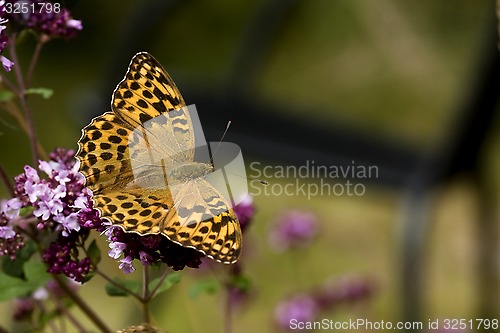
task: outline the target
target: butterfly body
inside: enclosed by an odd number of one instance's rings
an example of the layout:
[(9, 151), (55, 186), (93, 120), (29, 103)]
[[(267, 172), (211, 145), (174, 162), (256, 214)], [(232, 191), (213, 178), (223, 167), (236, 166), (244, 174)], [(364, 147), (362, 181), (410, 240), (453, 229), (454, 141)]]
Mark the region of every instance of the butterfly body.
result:
[(235, 263), (241, 251), (241, 231), (238, 220), (229, 201), (206, 179), (214, 170), (213, 164), (194, 161), (195, 141), (194, 130), (189, 111), (179, 91), (170, 77), (158, 62), (148, 53), (142, 52), (135, 55), (124, 78), (114, 91), (111, 105), (112, 111), (95, 118), (82, 131), (77, 157), (80, 162), (80, 171), (86, 178), (86, 185), (93, 193), (93, 200), (102, 217), (126, 231), (142, 235), (162, 234), (172, 241), (186, 247), (193, 248), (223, 263)]
[(182, 164), (174, 167), (169, 171), (167, 178), (172, 180), (174, 184), (177, 183), (184, 183), (193, 179), (193, 178), (197, 178), (202, 177), (214, 171), (214, 166), (208, 163), (192, 162), (190, 163)]

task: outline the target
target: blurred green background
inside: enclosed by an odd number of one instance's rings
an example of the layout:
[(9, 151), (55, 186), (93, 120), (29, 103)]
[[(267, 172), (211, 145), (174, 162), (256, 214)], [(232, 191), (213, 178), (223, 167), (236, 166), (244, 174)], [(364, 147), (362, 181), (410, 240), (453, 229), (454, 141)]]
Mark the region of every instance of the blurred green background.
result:
[[(486, 43), (490, 43), (495, 9), (495, 1), (399, 0), (313, 0), (292, 2), (284, 8), (278, 27), (271, 36), (262, 34), (262, 42), (270, 40), (270, 45), (257, 73), (249, 79), (252, 93), (248, 102), (263, 105), (281, 105), (279, 117), (294, 119), (323, 128), (342, 128), (350, 133), (389, 143), (420, 156), (433, 152), (453, 133), (464, 104), (474, 90)], [(131, 58), (137, 51), (147, 51), (154, 55), (173, 77), (188, 104), (198, 103), (190, 98), (190, 91), (202, 91), (223, 96), (249, 26), (272, 0), (229, 0), (143, 1), (80, 1), (72, 9), (73, 17), (82, 20), (84, 29), (72, 40), (55, 40), (44, 47), (32, 86), (53, 88), (55, 93), (49, 101), (34, 96), (31, 101), (40, 140), (47, 151), (60, 146), (76, 149), (81, 129), (95, 116), (108, 111), (112, 91), (123, 76)], [(256, 214), (245, 243), (244, 266), (253, 283), (253, 292), (243, 306), (235, 310), (234, 332), (275, 332), (274, 307), (284, 298), (297, 292), (312, 290), (330, 278), (353, 275), (367, 277), (375, 282), (376, 290), (370, 299), (355, 306), (344, 306), (322, 314), (322, 318), (338, 319), (361, 318), (390, 321), (403, 319), (405, 297), (402, 280), (403, 231), (408, 211), (408, 188), (400, 184), (391, 186), (376, 181), (367, 183), (364, 196), (318, 196), (310, 199), (300, 196), (255, 196)], [(465, 173), (433, 186), (428, 193), (427, 227), (419, 270), (423, 275), (422, 318), (476, 318), (482, 315), (481, 282), (484, 277), (478, 273), (481, 241), (477, 227), (482, 205), (475, 181)], [(193, 300), (188, 297), (189, 288), (204, 275), (187, 269), (180, 284), (154, 303), (154, 322), (172, 332), (221, 332), (224, 307), (222, 295), (203, 295)], [(292, 209), (314, 212), (320, 224), (321, 232), (307, 248), (276, 254), (269, 245), (268, 234), (277, 216)], [(113, 299), (105, 296), (99, 277), (82, 287), (82, 293), (112, 327), (118, 329), (141, 321), (139, 308), (132, 299)], [(0, 112), (0, 162), (11, 177), (21, 173), (23, 165), (31, 163), (28, 141), (13, 119)], [(498, 224), (499, 155), (498, 114), (493, 120), (479, 155), (481, 175), (491, 187), (492, 217)], [(259, 139), (280, 128), (280, 123), (263, 122), (252, 130)], [(28, 37), (19, 48), (21, 66), (26, 65), (35, 43)], [(253, 161), (283, 165), (279, 159), (271, 161), (254, 152), (248, 156), (243, 152), (247, 166)], [(9, 305), (1, 304), (0, 322), (10, 322)], [(235, 121), (225, 140), (238, 143), (231, 134), (246, 126)], [(103, 258), (112, 273), (117, 265), (112, 259)], [(489, 281), (498, 281), (497, 267), (493, 267)], [(269, 183), (286, 182), (282, 179), (268, 179)], [(299, 158), (310, 159), (305, 149)], [(234, 119), (242, 111), (234, 109)], [(226, 122), (218, 124), (222, 133)], [(8, 194), (1, 187), (2, 198)], [(198, 109), (203, 122), (203, 109)], [(330, 153), (335, 155), (335, 142)]]

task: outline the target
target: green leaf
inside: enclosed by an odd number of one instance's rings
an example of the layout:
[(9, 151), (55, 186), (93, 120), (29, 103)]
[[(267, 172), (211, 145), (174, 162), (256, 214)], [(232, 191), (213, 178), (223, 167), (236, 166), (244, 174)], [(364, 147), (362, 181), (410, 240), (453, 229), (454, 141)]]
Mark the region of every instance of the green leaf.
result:
[(9, 90), (0, 90), (0, 102), (6, 102), (14, 98), (15, 94), (11, 91)]
[[(112, 280), (122, 286), (123, 286), (128, 289), (132, 292), (136, 293), (140, 290), (141, 284), (139, 281), (131, 280), (122, 280), (118, 278), (116, 278)], [(108, 283), (105, 287), (106, 293), (110, 296), (118, 296), (122, 297), (131, 295), (126, 291), (112, 283)]]
[(24, 91), (26, 95), (30, 94), (34, 94), (42, 96), (45, 100), (46, 99), (50, 98), (53, 94), (53, 90), (48, 88), (43, 88), (39, 87), (41, 88), (30, 88)]
[(90, 273), (86, 275), (83, 278), (82, 284), (84, 284), (91, 280), (95, 275), (94, 273)]
[(231, 286), (232, 286), (244, 292), (246, 292), (251, 288), (252, 282), (248, 276), (242, 275), (238, 275), (236, 276), (232, 276), (232, 277), (229, 282)]
[[(180, 282), (181, 278), (181, 273), (179, 272), (172, 272), (165, 278), (161, 284), (161, 285), (157, 290), (155, 296), (169, 289), (176, 284)], [(151, 291), (153, 291), (157, 286), (160, 281), (161, 277), (153, 279), (149, 284), (147, 288)]]
[(220, 289), (220, 285), (218, 281), (215, 279), (207, 279), (197, 283), (191, 287), (189, 292), (189, 296), (193, 299), (197, 298), (199, 295), (204, 293), (209, 294), (214, 294)]
[(38, 286), (42, 286), (52, 278), (51, 275), (47, 271), (47, 266), (43, 262), (31, 260), (25, 263), (24, 268), (25, 274), (28, 281), (33, 283)]
[(25, 261), (21, 260), (17, 258), (13, 260), (8, 257), (4, 257), (2, 263), (2, 272), (6, 275), (16, 278), (21, 279), (25, 279), (25, 277), (23, 267)]
[(99, 248), (97, 245), (96, 240), (93, 240), (89, 246), (88, 250), (88, 254), (90, 258), (93, 265), (97, 265), (100, 262), (101, 258), (101, 253)]
[(32, 206), (25, 206), (27, 207), (22, 207), (19, 212), (19, 215), (22, 217), (24, 217), (29, 215), (36, 209)]
[(18, 251), (14, 260), (11, 260), (9, 257), (5, 257), (2, 263), (2, 270), (5, 274), (16, 278), (25, 279), (24, 265), (32, 256), (36, 251), (36, 244), (32, 241), (28, 241), (23, 248)]
[(31, 284), (26, 281), (16, 278), (10, 276), (0, 271), (0, 301), (4, 301), (12, 299), (18, 297), (26, 296), (32, 291), (33, 287)]
[(26, 280), (21, 279), (7, 275), (3, 272), (0, 272), (0, 301), (8, 300), (13, 298), (26, 296), (46, 284), (47, 281), (51, 278), (50, 274), (46, 272), (46, 267), (42, 262), (36, 261), (29, 261), (24, 264), (24, 269)]

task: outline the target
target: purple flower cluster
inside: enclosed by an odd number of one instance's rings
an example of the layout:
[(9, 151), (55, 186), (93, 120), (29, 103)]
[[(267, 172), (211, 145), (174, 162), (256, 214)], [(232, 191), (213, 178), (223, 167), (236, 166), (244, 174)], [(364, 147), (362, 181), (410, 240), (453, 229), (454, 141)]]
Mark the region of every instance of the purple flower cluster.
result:
[[(25, 4), (26, 8), (29, 8), (28, 13), (13, 13), (9, 14), (10, 19), (20, 28), (30, 28), (37, 32), (45, 34), (50, 38), (70, 38), (75, 36), (78, 31), (82, 30), (82, 24), (80, 20), (73, 19), (70, 12), (66, 9), (60, 7), (60, 3), (55, 2), (51, 3), (45, 0), (23, 0), (22, 3)], [(8, 0), (6, 1), (14, 5), (14, 4), (20, 2), (15, 0)]]
[(269, 234), (269, 240), (271, 247), (280, 252), (287, 250), (291, 248), (303, 247), (309, 244), (310, 241), (315, 237), (318, 232), (318, 222), (314, 214), (309, 212), (295, 211), (290, 211), (278, 217), (272, 229)]
[(73, 158), (74, 152), (60, 149), (50, 155), (51, 161), (39, 161), (39, 170), (46, 174), (47, 178), (42, 178), (39, 174), (37, 170), (29, 166), (24, 166), (24, 172), (15, 178), (15, 191), (16, 197), (7, 202), (8, 207), (13, 210), (30, 207), (34, 208), (33, 215), (40, 219), (36, 228), (40, 230), (47, 229), (54, 229), (61, 232), (63, 236), (68, 236), (70, 232), (74, 231), (78, 232), (81, 228), (80, 217), (81, 217), (80, 208), (75, 205), (75, 201), (82, 202), (90, 202), (90, 193), (83, 190), (85, 181), (84, 177), (78, 172), (78, 166)]
[(15, 299), (14, 306), (13, 319), (17, 321), (27, 320), (28, 321), (31, 317), (35, 309), (35, 301), (32, 297), (29, 297), (25, 298), (21, 298)]
[(280, 302), (275, 309), (275, 323), (282, 329), (289, 330), (292, 319), (302, 322), (309, 322), (317, 320), (320, 311), (333, 309), (339, 305), (364, 300), (369, 298), (373, 295), (375, 288), (373, 281), (365, 277), (350, 276), (346, 276), (328, 281), (314, 292), (296, 294)]
[[(61, 273), (79, 282), (83, 282), (90, 269), (91, 263), (89, 258), (80, 259), (78, 248), (85, 242), (91, 229), (105, 231), (97, 211), (92, 208), (91, 192), (84, 188), (85, 179), (78, 171), (78, 166), (75, 162), (73, 151), (67, 151), (63, 149), (57, 149), (50, 157), (50, 161), (40, 161), (38, 168), (46, 175), (42, 177), (37, 170), (29, 166), (25, 166), (24, 172), (15, 178), (15, 197), (2, 203), (0, 215), (0, 254), (7, 255), (13, 257), (23, 244), (22, 231), (34, 225), (40, 237), (45, 232), (56, 232), (57, 238), (43, 251), (43, 261), (48, 264), (48, 271), (56, 274)], [(34, 215), (35, 219), (29, 217)]]
[(350, 303), (369, 298), (375, 292), (376, 288), (374, 281), (366, 277), (358, 276), (341, 276), (327, 281), (315, 294), (315, 298), (321, 308), (331, 308), (343, 303)]
[[(8, 39), (8, 38), (5, 32), (6, 27), (5, 25), (8, 21), (9, 20), (4, 18), (5, 14), (5, 2), (4, 0), (0, 0), (0, 53), (4, 50), (7, 45)], [(0, 61), (2, 64), (6, 71), (10, 71), (14, 63), (4, 56), (2, 54), (0, 57)]]
[(80, 259), (78, 258), (79, 252), (76, 245), (78, 241), (77, 233), (73, 233), (71, 237), (68, 238), (60, 235), (56, 241), (51, 243), (48, 248), (43, 251), (43, 260), (49, 266), (48, 271), (49, 273), (58, 274), (63, 274), (77, 282), (83, 282), (91, 269), (91, 259), (87, 257)]
[(284, 328), (290, 328), (290, 322), (294, 319), (301, 322), (307, 322), (314, 321), (317, 316), (319, 311), (319, 307), (314, 298), (306, 294), (299, 294), (279, 303), (275, 310), (275, 318), (277, 323), (279, 327)]
[(185, 267), (198, 268), (201, 264), (202, 253), (190, 248), (185, 248), (177, 244), (172, 242), (162, 235), (149, 235), (143, 236), (133, 233), (127, 233), (117, 226), (110, 226), (105, 233), (108, 238), (110, 250), (107, 254), (114, 259), (119, 259), (123, 254), (123, 258), (119, 260), (120, 263), (119, 268), (128, 274), (134, 271), (133, 260), (138, 259), (144, 265), (150, 265), (162, 262), (169, 266), (175, 270), (181, 270)]

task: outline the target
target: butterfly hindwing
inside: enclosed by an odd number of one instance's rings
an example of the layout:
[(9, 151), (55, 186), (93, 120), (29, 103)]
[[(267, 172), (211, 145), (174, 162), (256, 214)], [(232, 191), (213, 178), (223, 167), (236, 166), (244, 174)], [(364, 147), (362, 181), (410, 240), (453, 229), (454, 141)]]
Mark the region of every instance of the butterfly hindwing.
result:
[(175, 222), (179, 224), (177, 228), (178, 232), (173, 236), (175, 240), (186, 246), (191, 246), (220, 261), (230, 263), (235, 262), (239, 256), (242, 239), (240, 226), (237, 218), (230, 204), (218, 190), (202, 178), (197, 178), (189, 181), (187, 183), (176, 186), (170, 188), (177, 209)]
[[(241, 234), (240, 227), (234, 212), (222, 196), (218, 194), (216, 189), (200, 178), (195, 186), (203, 189), (207, 196), (196, 196), (194, 200), (189, 200), (189, 195), (185, 196), (177, 209), (172, 200), (172, 196), (164, 196), (161, 191), (154, 191), (132, 190), (125, 192), (110, 192), (94, 196), (94, 200), (101, 212), (101, 216), (112, 221), (122, 221), (118, 225), (128, 232), (134, 232), (140, 234), (163, 234), (176, 243), (186, 247), (193, 248), (216, 260), (226, 263), (233, 263), (239, 256), (241, 240)], [(203, 207), (202, 211), (197, 210), (200, 216), (193, 216), (193, 205)], [(186, 192), (189, 189), (185, 185)]]

